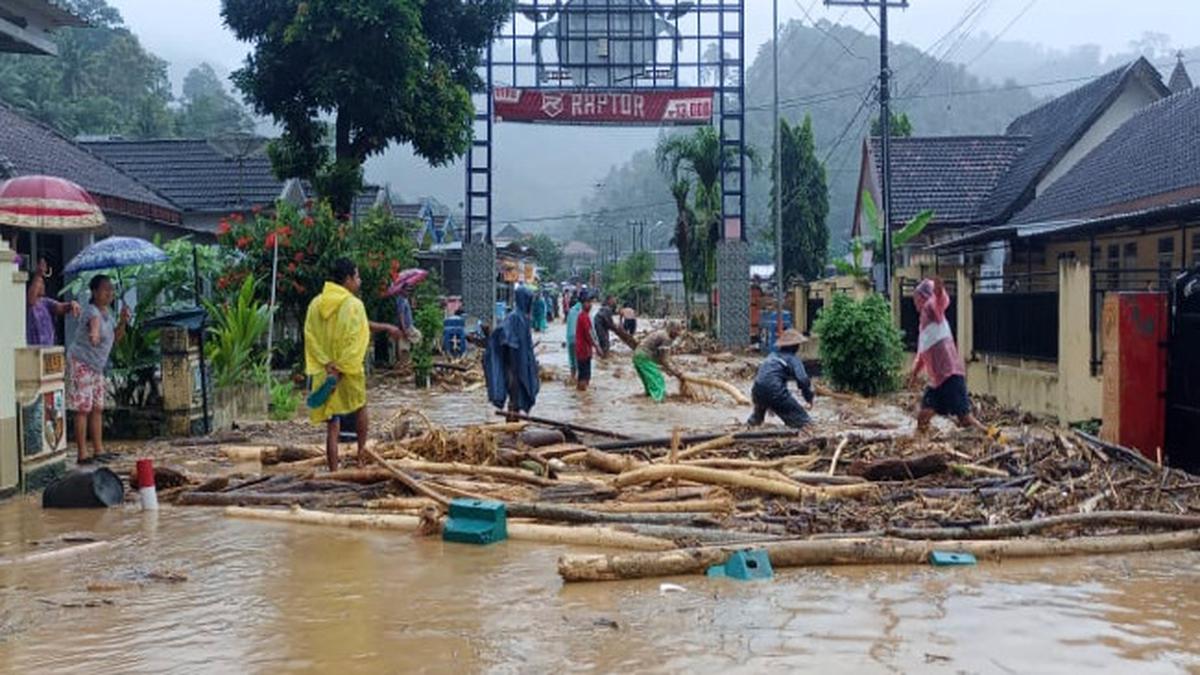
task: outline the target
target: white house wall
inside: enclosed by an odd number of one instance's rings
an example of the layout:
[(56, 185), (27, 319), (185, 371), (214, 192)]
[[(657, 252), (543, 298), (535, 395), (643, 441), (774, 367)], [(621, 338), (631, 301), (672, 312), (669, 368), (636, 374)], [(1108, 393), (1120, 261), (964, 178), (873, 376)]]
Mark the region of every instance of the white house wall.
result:
[(1160, 95), (1135, 78), (1130, 80), (1117, 98), (1087, 130), (1083, 135), (1050, 170), (1036, 186), (1036, 195), (1040, 196), (1052, 184), (1065, 174), (1090, 152), (1097, 147), (1140, 109), (1160, 99)]

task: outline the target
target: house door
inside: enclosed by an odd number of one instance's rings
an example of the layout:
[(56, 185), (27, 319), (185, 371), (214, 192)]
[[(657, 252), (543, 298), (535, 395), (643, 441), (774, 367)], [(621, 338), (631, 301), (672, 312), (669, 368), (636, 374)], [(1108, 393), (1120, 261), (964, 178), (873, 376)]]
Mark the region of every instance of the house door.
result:
[(1168, 457), (1172, 465), (1194, 473), (1200, 473), (1200, 424), (1200, 269), (1185, 274), (1176, 281), (1172, 294), (1171, 331), (1168, 359), (1168, 388), (1166, 412), (1166, 441)]

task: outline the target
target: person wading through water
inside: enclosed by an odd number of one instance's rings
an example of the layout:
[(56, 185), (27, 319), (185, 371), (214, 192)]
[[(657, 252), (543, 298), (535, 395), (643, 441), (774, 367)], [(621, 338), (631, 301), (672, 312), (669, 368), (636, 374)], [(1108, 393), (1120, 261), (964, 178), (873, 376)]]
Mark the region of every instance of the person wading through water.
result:
[(750, 426), (760, 426), (763, 422), (767, 411), (774, 413), (790, 428), (800, 429), (812, 423), (803, 406), (788, 391), (788, 381), (795, 381), (810, 409), (814, 400), (812, 385), (802, 362), (797, 356), (798, 349), (807, 339), (798, 331), (790, 329), (784, 331), (776, 343), (778, 351), (770, 354), (759, 367), (752, 389), (754, 411), (746, 423)]
[(577, 362), (576, 351), (574, 347), (576, 339), (576, 330), (580, 313), (582, 310), (582, 304), (579, 299), (585, 295), (586, 291), (581, 291), (572, 298), (570, 308), (566, 316), (566, 340), (565, 344), (567, 353), (570, 372), (568, 384), (575, 383), (577, 376)]
[(998, 428), (986, 426), (973, 415), (965, 378), (965, 367), (959, 354), (945, 313), (951, 301), (941, 278), (925, 278), (913, 291), (912, 298), (919, 316), (918, 350), (908, 381), (909, 389), (915, 389), (923, 372), (928, 380), (917, 414), (917, 433), (926, 433), (932, 418), (937, 414), (954, 418), (960, 427), (973, 427), (998, 438)]
[(571, 346), (574, 350), (576, 361), (576, 385), (578, 391), (587, 391), (591, 379), (593, 355), (598, 351), (599, 345), (593, 330), (593, 325), (590, 313), (593, 299), (587, 294), (581, 294), (582, 307), (579, 313), (575, 329), (574, 342)]
[[(497, 409), (507, 409), (510, 413), (530, 411), (535, 404), (540, 387), (538, 366), (534, 352), (530, 318), (534, 296), (530, 290), (522, 286), (517, 288), (515, 294), (515, 308), (507, 315), (502, 323), (489, 334), (484, 355), (484, 370), (489, 400)], [(515, 417), (510, 416), (509, 420), (514, 421)]]
[(334, 262), (331, 280), (325, 282), (321, 293), (309, 305), (304, 326), (306, 373), (311, 379), (310, 420), (327, 426), (326, 448), (329, 471), (337, 471), (339, 463), (339, 436), (342, 416), (354, 418), (359, 464), (365, 466), (368, 459), (364, 452), (369, 430), (366, 390), (365, 362), (372, 331), (387, 332), (395, 340), (402, 336), (401, 330), (395, 325), (369, 322), (362, 301), (356, 296), (362, 286), (359, 270), (352, 261), (342, 258)]
[(682, 373), (673, 366), (669, 359), (669, 354), (672, 343), (683, 332), (682, 324), (673, 320), (667, 323), (666, 328), (652, 332), (639, 342), (633, 354), (633, 365), (643, 385), (646, 394), (656, 402), (664, 401), (666, 394), (666, 385), (662, 372), (665, 371), (680, 380), (682, 388), (684, 380)]

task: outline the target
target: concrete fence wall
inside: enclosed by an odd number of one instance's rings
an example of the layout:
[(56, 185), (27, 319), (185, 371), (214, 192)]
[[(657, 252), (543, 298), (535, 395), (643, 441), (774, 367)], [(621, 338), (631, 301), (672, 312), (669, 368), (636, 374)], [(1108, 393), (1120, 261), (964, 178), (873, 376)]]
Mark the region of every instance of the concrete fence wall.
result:
[(1091, 373), (1091, 269), (1085, 261), (1064, 260), (1059, 263), (1059, 309), (1058, 360), (1053, 362), (1011, 358), (975, 352), (973, 331), (974, 309), (971, 280), (966, 271), (958, 271), (959, 295), (957, 299), (958, 321), (956, 334), (960, 351), (967, 363), (968, 385), (971, 393), (991, 395), (1004, 404), (1015, 406), (1030, 412), (1053, 416), (1066, 423), (1101, 417), (1102, 407), (1102, 378)]

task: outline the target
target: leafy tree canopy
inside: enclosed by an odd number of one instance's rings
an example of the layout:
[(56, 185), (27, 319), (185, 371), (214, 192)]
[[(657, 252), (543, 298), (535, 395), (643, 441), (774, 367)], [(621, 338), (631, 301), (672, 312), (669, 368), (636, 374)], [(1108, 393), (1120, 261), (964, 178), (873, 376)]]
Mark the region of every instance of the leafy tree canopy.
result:
[[(825, 169), (816, 158), (811, 117), (806, 116), (802, 124), (792, 125), (781, 119), (781, 193), (782, 213), (783, 273), (780, 278), (785, 282), (798, 278), (813, 280), (822, 277), (828, 256), (829, 232), (826, 222), (829, 210)], [(774, 223), (775, 200), (772, 199), (771, 212)]]
[(229, 93), (211, 65), (203, 63), (186, 74), (182, 88), (182, 106), (178, 120), (179, 134), (186, 137), (210, 138), (236, 132), (247, 133), (254, 129), (254, 121), (244, 106)]
[[(348, 212), (353, 196), (361, 186), (363, 161), (394, 143), (410, 143), (421, 157), (438, 166), (461, 156), (468, 147), (474, 110), (469, 94), (482, 86), (476, 72), (484, 48), (507, 17), (511, 6), (510, 0), (308, 0), (222, 0), (222, 17), (238, 38), (255, 47), (233, 79), (258, 113), (271, 116), (285, 128), (280, 145), (271, 155), (281, 177), (310, 177), (339, 212)], [(323, 118), (332, 119), (334, 155), (329, 157)]]

